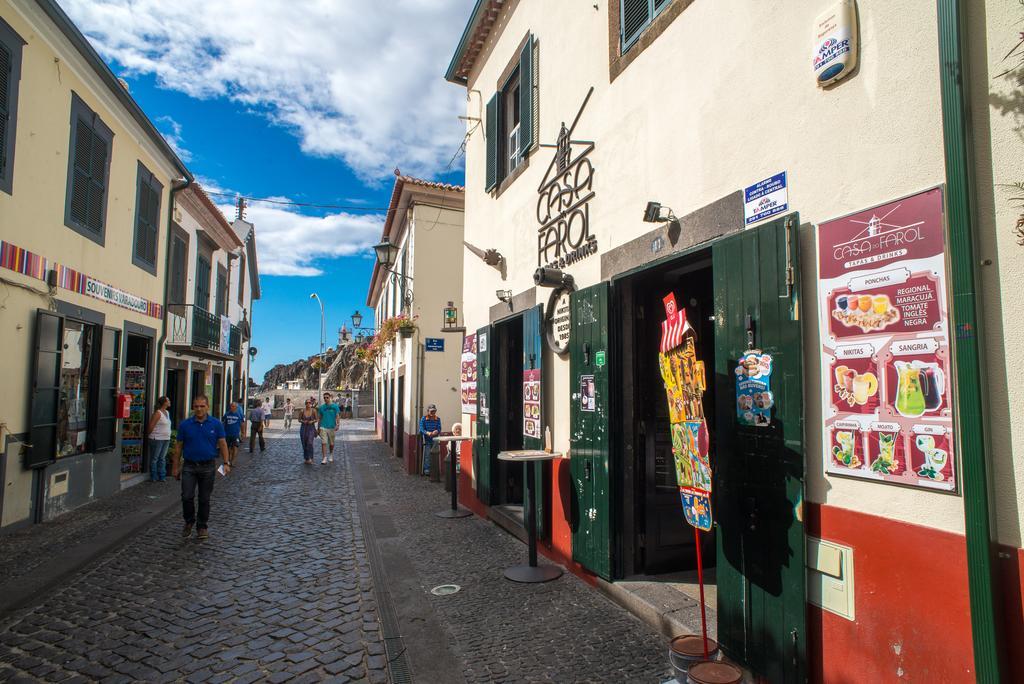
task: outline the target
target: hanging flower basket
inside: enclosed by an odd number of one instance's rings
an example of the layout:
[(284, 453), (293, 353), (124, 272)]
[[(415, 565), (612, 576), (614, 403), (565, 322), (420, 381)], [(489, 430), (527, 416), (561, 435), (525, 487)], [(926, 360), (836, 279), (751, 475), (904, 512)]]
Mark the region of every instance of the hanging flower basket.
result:
[(408, 326), (404, 327), (400, 327), (398, 332), (401, 337), (407, 339), (412, 337), (415, 330), (415, 326)]

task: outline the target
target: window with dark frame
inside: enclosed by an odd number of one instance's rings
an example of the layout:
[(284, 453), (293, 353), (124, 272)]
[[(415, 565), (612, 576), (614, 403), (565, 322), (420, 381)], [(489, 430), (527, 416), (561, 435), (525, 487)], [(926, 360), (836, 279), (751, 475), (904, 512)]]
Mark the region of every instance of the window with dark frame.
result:
[(170, 287), (170, 304), (186, 304), (187, 281), (188, 245), (187, 239), (175, 231), (172, 231), (171, 248)]
[(133, 264), (155, 275), (158, 252), (159, 224), (162, 185), (143, 164), (139, 161), (137, 175), (135, 231), (132, 259)]
[(25, 42), (7, 23), (0, 19), (0, 191), (13, 194), (13, 170), (15, 146), (19, 87), (21, 71), (22, 51)]
[(489, 192), (500, 186), (504, 180), (513, 177), (514, 172), (519, 168), (536, 143), (537, 77), (534, 36), (530, 34), (525, 39), (515, 61), (506, 68), (508, 74), (487, 103), (485, 116), (486, 160), (486, 174), (485, 191)]
[(210, 301), (210, 289), (211, 269), (210, 256), (205, 254), (197, 254), (196, 265), (195, 302), (195, 306), (205, 311), (209, 311)]
[(650, 25), (662, 10), (670, 4), (672, 0), (620, 0), (620, 24), (621, 54), (627, 52)]
[(217, 271), (216, 293), (215, 308), (215, 315), (222, 316), (227, 314), (228, 294), (228, 283), (227, 272), (223, 265), (217, 264)]
[(105, 240), (105, 220), (108, 183), (113, 134), (96, 113), (89, 108), (76, 93), (72, 92), (68, 180), (65, 207), (65, 225), (102, 246)]
[(245, 278), (246, 273), (245, 272), (246, 264), (245, 255), (241, 254), (239, 261), (239, 274), (237, 292), (237, 301), (240, 306), (244, 304)]

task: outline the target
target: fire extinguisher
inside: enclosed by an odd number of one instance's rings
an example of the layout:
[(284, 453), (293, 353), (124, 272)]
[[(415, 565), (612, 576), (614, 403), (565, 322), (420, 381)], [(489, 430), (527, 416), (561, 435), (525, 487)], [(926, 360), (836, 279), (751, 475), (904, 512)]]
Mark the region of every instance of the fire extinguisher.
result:
[(117, 418), (122, 419), (126, 419), (130, 417), (130, 409), (133, 398), (131, 394), (123, 393), (119, 393), (117, 399)]

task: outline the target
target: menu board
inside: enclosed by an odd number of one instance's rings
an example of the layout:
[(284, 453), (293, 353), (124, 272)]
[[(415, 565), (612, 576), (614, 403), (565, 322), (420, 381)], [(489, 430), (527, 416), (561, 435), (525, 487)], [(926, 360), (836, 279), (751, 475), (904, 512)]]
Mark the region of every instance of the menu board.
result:
[(461, 359), (461, 394), (462, 414), (476, 414), (477, 410), (477, 338), (475, 333), (464, 337)]
[(523, 371), (523, 427), (524, 437), (541, 438), (541, 406), (540, 402), (541, 392), (541, 376), (539, 368)]
[(822, 345), (823, 402), (825, 463), (828, 473), (949, 491), (956, 490), (952, 397), (952, 381), (945, 262), (943, 199), (941, 189), (932, 190), (821, 224), (818, 231), (820, 334)]

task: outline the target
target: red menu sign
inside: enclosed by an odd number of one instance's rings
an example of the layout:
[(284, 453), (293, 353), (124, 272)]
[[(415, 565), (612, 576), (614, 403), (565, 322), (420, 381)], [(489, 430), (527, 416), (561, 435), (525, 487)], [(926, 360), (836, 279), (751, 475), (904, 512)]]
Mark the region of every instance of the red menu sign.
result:
[(826, 470), (831, 473), (944, 490), (956, 489), (948, 313), (945, 268), (945, 240), (942, 190), (935, 189), (821, 224), (818, 231), (820, 328), (822, 355), (824, 438)]

